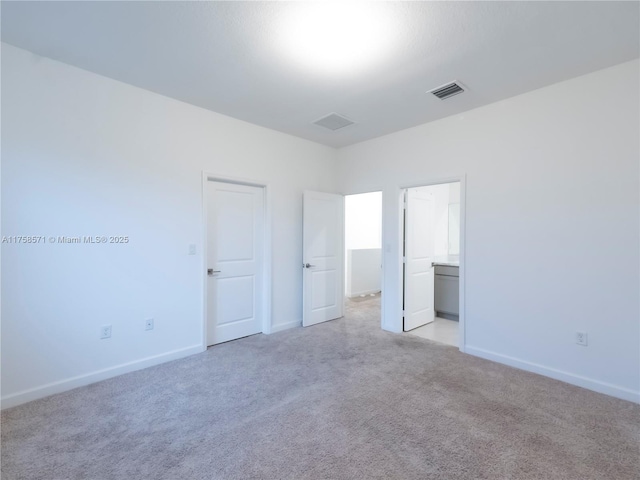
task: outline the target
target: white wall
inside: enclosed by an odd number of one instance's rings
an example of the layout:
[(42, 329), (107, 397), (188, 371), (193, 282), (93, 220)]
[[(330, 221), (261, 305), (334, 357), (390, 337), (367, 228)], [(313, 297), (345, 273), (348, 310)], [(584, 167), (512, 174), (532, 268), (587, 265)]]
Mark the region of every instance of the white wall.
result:
[(448, 255), (459, 255), (460, 251), (460, 182), (450, 183), (450, 193), (448, 209), (448, 242), (447, 249)]
[(345, 201), (345, 292), (348, 298), (380, 291), (381, 277), (381, 254), (382, 216), (382, 192), (370, 192), (362, 194), (346, 195)]
[(460, 202), (460, 182), (456, 182), (449, 184), (449, 203), (455, 204)]
[[(385, 329), (401, 331), (399, 187), (418, 186), (465, 174), (461, 195), (466, 206), (466, 244), (464, 254), (466, 339), (462, 348), (467, 352), (517, 366), (620, 397), (640, 401), (639, 156), (639, 64), (636, 60), (454, 116), (339, 150), (339, 166), (345, 194), (384, 186), (384, 246), (383, 315)], [(575, 331), (588, 331), (589, 347), (575, 345)]]
[(454, 248), (455, 251), (450, 251), (450, 245), (457, 245), (457, 239), (450, 239), (450, 233), (456, 233), (459, 229), (459, 220), (457, 226), (450, 227), (450, 219), (449, 208), (450, 204), (459, 204), (460, 198), (460, 182), (455, 182), (426, 186), (419, 188), (419, 190), (433, 194), (434, 206), (434, 229), (433, 233), (434, 247), (434, 255), (437, 257), (443, 257), (451, 255), (458, 255), (459, 251)]
[[(2, 245), (2, 383), (3, 407), (142, 366), (198, 351), (202, 342), (202, 232), (201, 171), (269, 183), (272, 209), (273, 321), (275, 329), (297, 324), (301, 316), (301, 288), (301, 190), (336, 191), (335, 150), (235, 120), (59, 63), (2, 44), (2, 235), (130, 235), (129, 245)], [(442, 120), (337, 151), (343, 193), (373, 190), (384, 184), (384, 320), (386, 329), (399, 331), (401, 303), (399, 189), (466, 175), (462, 197), (466, 208), (465, 295), (466, 351), (632, 400), (639, 401), (640, 278), (638, 61), (633, 61)], [(576, 330), (589, 332), (589, 347), (574, 345)], [(113, 324), (113, 338), (98, 340), (99, 326)], [(154, 332), (144, 332), (144, 318), (155, 317)], [(197, 256), (186, 255), (189, 242), (198, 245)]]
[(345, 247), (347, 250), (352, 249), (368, 249), (381, 247), (382, 223), (382, 192), (372, 192), (363, 194), (349, 195), (345, 196)]
[(448, 209), (450, 193), (450, 184), (446, 184), (434, 185), (421, 188), (418, 190), (433, 194), (434, 210), (433, 240), (434, 250), (434, 256), (439, 257), (448, 255)]
[(381, 267), (381, 248), (363, 249), (347, 250), (346, 255), (346, 297), (353, 297), (380, 292), (381, 278), (382, 274)]
[[(2, 235), (129, 235), (128, 245), (2, 245), (2, 381), (3, 407), (153, 363), (199, 351), (202, 344), (203, 266), (202, 171), (267, 183), (272, 211), (272, 315), (275, 330), (300, 323), (302, 311), (301, 229), (303, 189), (335, 191), (335, 150), (330, 148), (226, 117), (2, 44)], [(99, 330), (102, 324), (113, 324), (112, 339), (99, 340)], [(144, 318), (155, 317), (155, 330), (144, 331)], [(197, 244), (197, 256), (187, 256), (189, 243)]]

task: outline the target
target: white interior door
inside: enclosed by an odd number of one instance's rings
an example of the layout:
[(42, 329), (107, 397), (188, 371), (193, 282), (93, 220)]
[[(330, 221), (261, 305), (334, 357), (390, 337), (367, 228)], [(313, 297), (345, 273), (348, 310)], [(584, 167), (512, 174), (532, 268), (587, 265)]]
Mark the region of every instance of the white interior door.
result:
[(303, 326), (308, 326), (341, 317), (343, 313), (343, 305), (344, 301), (343, 286), (344, 275), (343, 271), (344, 215), (344, 199), (341, 195), (304, 191), (303, 201)]
[(424, 189), (415, 188), (406, 190), (405, 232), (405, 258), (404, 281), (404, 331), (408, 331), (434, 321), (435, 316), (434, 305), (434, 270), (432, 265), (434, 253), (434, 201), (433, 194)]
[(207, 264), (208, 268), (207, 283), (207, 346), (262, 332), (262, 315), (264, 218), (264, 189), (259, 187), (207, 181)]

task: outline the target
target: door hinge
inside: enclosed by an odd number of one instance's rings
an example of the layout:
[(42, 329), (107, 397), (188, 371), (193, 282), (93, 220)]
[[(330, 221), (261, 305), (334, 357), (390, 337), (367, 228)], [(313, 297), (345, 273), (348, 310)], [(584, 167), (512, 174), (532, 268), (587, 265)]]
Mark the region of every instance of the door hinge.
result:
[(403, 264), (406, 264), (407, 260), (406, 261), (406, 256), (403, 256), (402, 261)]

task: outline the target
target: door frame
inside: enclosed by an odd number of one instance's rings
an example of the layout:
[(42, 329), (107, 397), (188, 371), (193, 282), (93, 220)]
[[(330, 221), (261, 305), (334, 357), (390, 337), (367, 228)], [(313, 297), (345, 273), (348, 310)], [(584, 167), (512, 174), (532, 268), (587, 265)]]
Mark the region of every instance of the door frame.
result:
[(263, 237), (262, 273), (263, 281), (262, 297), (261, 301), (263, 314), (262, 323), (262, 333), (271, 334), (271, 299), (272, 287), (270, 279), (272, 270), (271, 225), (271, 190), (268, 183), (250, 179), (226, 176), (202, 171), (202, 255), (201, 270), (203, 305), (201, 314), (202, 318), (202, 351), (207, 350), (207, 326), (208, 298), (207, 285), (208, 277), (207, 272), (208, 216), (207, 188), (209, 180), (223, 183), (263, 188), (264, 201), (263, 218), (264, 222)]
[[(459, 287), (459, 330), (458, 334), (459, 350), (464, 353), (466, 349), (466, 311), (465, 307), (466, 291), (466, 174), (435, 178), (403, 184), (397, 187), (395, 197), (397, 204), (398, 219), (397, 230), (397, 240), (399, 247), (397, 252), (398, 264), (397, 274), (399, 279), (396, 292), (398, 301), (397, 316), (389, 322), (393, 325), (396, 332), (402, 332), (404, 292), (403, 260), (404, 238), (404, 193), (406, 189), (431, 186), (450, 183), (460, 182), (460, 224)], [(383, 296), (382, 303), (383, 318), (386, 304)], [(384, 207), (383, 209), (383, 221), (384, 219)]]

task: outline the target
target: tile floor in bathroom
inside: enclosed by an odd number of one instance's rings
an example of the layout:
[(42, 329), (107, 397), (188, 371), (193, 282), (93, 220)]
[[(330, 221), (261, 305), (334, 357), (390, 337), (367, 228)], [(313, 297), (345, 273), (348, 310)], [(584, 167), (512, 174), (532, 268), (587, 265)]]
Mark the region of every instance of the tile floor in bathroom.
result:
[(442, 318), (436, 317), (435, 321), (426, 325), (419, 327), (408, 332), (406, 334), (414, 335), (434, 341), (458, 347), (459, 344), (458, 329), (459, 322)]
[[(405, 333), (405, 334), (414, 335), (434, 341), (458, 347), (459, 345), (458, 328), (459, 322), (442, 318), (436, 317), (435, 321)], [(366, 295), (346, 299), (346, 309), (352, 313), (359, 311), (377, 319), (378, 322), (380, 318), (380, 293), (372, 295)]]

